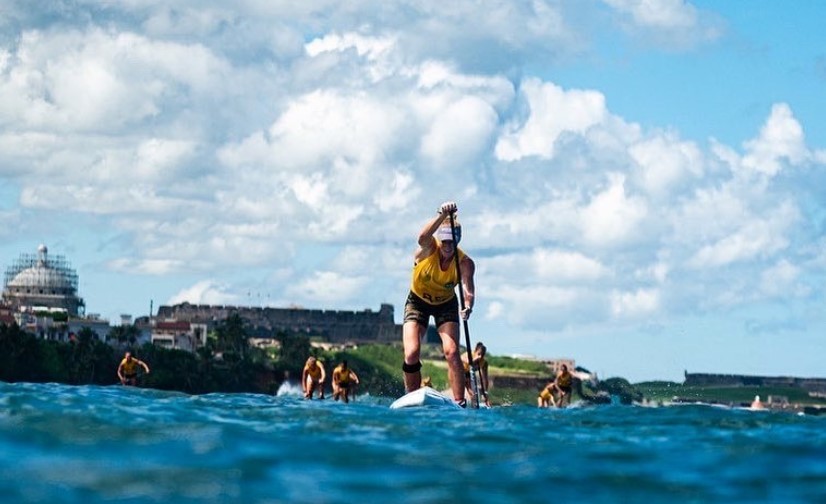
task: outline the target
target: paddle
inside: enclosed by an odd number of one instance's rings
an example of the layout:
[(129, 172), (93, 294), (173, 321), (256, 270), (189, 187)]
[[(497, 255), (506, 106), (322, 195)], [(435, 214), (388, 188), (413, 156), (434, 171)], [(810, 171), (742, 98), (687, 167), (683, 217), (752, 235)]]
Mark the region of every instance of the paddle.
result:
[[(477, 376), (478, 369), (478, 365), (474, 362), (472, 354), (468, 323), (467, 319), (463, 319), (463, 325), (470, 372), (471, 383), (473, 394), (472, 407), (479, 409), (479, 392)], [(450, 212), (449, 217), (453, 241), (455, 249), (454, 254), (455, 264), (458, 280), (458, 286), (460, 306), (460, 311), (464, 311), (465, 307), (465, 302), (462, 283), (462, 279), (458, 249), (458, 243), (454, 217), (454, 212)]]

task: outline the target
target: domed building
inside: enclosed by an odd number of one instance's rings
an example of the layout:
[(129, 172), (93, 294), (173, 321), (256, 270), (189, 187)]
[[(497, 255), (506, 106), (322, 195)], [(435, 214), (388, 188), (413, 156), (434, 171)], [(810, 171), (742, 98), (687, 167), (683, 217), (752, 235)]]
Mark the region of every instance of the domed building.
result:
[(78, 296), (78, 276), (63, 256), (48, 257), (48, 248), (42, 244), (38, 247), (37, 254), (21, 254), (20, 258), (6, 270), (2, 296), (4, 302), (19, 311), (38, 311), (65, 312), (69, 317), (84, 315), (85, 307), (83, 299)]

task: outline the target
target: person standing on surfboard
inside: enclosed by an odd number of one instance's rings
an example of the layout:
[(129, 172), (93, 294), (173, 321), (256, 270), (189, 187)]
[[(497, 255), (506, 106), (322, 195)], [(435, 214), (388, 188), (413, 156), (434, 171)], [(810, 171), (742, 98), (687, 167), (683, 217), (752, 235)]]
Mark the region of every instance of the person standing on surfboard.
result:
[(454, 288), (459, 282), (454, 255), (458, 254), (462, 273), (461, 284), (466, 302), (465, 308), (460, 315), (466, 321), (473, 310), (475, 290), (474, 281), (475, 263), (457, 245), (461, 238), (461, 225), (454, 219), (456, 244), (448, 217), (458, 209), (454, 202), (445, 202), (439, 208), (436, 215), (425, 224), (418, 235), (410, 290), (405, 304), (403, 331), (404, 361), (403, 366), (405, 388), (408, 393), (421, 388), (421, 370), (420, 353), (421, 341), (426, 331), (430, 317), (434, 319), (448, 366), (448, 378), (454, 401), (462, 407), (467, 406), (464, 397), (465, 381), (459, 343), (459, 305)]
[(312, 399), (316, 390), (319, 390), (319, 399), (324, 399), (324, 384), (326, 380), (326, 372), (322, 363), (314, 356), (310, 356), (306, 362), (302, 372), (302, 385), (305, 399)]
[(340, 364), (333, 370), (332, 375), (333, 399), (337, 401), (341, 398), (344, 403), (348, 403), (353, 389), (359, 382), (359, 378), (353, 370), (349, 368), (347, 360), (342, 360)]
[(539, 408), (549, 408), (551, 405), (556, 406), (556, 401), (554, 397), (555, 383), (554, 381), (551, 381), (541, 390), (537, 399), (537, 404)]
[[(482, 394), (482, 398), (486, 406), (491, 406), (488, 394), (489, 386), (488, 371), (489, 365), (486, 359), (486, 346), (481, 342), (477, 342), (473, 352), (473, 363), (479, 371), (479, 376), (482, 386), (480, 390)], [(471, 364), (467, 362), (467, 356), (462, 356), (467, 393), (472, 399), (474, 392), (471, 386), (471, 380), (470, 376), (471, 370)]]
[(117, 372), (118, 377), (122, 385), (137, 386), (138, 366), (142, 367), (147, 375), (150, 371), (148, 365), (144, 362), (132, 356), (131, 352), (126, 352), (118, 367)]
[(566, 364), (562, 364), (554, 383), (555, 387), (559, 394), (557, 402), (558, 407), (564, 407), (566, 403), (570, 405), (571, 400), (573, 377)]

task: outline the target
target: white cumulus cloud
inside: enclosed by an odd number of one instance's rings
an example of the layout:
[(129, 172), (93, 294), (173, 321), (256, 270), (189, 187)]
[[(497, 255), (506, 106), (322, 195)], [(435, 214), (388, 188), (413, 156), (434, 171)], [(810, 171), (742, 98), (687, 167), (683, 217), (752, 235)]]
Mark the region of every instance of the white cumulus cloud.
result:
[(810, 154), (805, 145), (803, 130), (800, 124), (794, 117), (790, 108), (787, 104), (780, 103), (773, 106), (769, 117), (762, 128), (758, 137), (745, 143), (747, 153), (742, 160), (743, 166), (756, 172), (770, 176), (774, 176), (782, 170), (784, 161), (791, 165), (798, 165), (810, 159)]
[(171, 305), (187, 302), (193, 304), (216, 305), (232, 305), (241, 302), (240, 296), (228, 291), (229, 287), (227, 285), (211, 280), (203, 280), (189, 287), (183, 289), (171, 297), (166, 304)]
[(524, 121), (512, 120), (498, 141), (495, 150), (498, 159), (506, 161), (515, 161), (527, 156), (538, 156), (542, 158), (553, 158), (555, 150), (554, 144), (561, 133), (568, 132), (582, 135), (591, 127), (603, 121), (607, 113), (604, 96), (597, 91), (581, 90), (573, 90), (567, 91), (554, 84), (531, 78), (523, 82), (520, 92), (524, 99), (528, 108), (527, 116)]

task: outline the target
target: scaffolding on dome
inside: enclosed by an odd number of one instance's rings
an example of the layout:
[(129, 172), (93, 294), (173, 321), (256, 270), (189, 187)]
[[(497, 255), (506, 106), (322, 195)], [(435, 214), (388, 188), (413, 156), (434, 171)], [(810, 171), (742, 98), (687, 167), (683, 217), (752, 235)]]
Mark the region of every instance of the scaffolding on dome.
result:
[[(6, 270), (4, 278), (4, 287), (7, 287), (11, 281), (15, 279), (21, 272), (33, 268), (54, 270), (59, 275), (44, 275), (41, 281), (46, 281), (44, 287), (63, 287), (66, 283), (76, 294), (78, 287), (78, 277), (76, 272), (63, 255), (49, 256), (44, 251), (36, 254), (21, 254), (17, 260), (10, 266)], [(64, 285), (48, 285), (60, 283)]]

